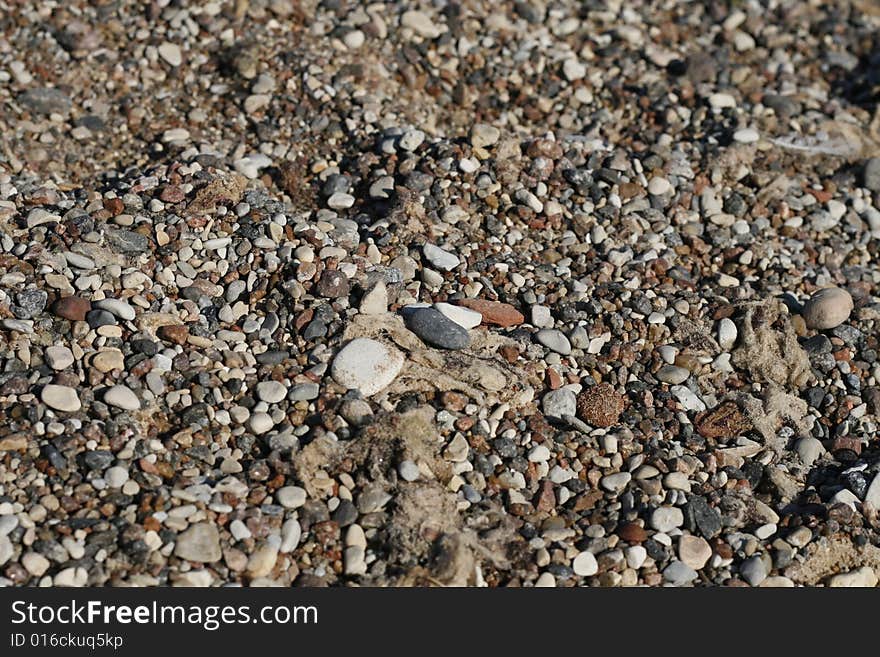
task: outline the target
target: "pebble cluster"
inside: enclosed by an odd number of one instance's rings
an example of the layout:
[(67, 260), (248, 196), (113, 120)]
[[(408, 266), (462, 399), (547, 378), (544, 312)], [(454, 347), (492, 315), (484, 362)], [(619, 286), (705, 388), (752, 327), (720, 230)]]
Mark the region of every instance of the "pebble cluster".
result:
[(201, 2), (0, 3), (0, 388), (0, 584), (21, 586), (331, 586), (877, 586), (880, 569), (880, 269), (880, 65), (876, 47), (880, 13), (870, 0), (705, 3), (541, 0), (506, 2), (387, 2), (252, 0)]

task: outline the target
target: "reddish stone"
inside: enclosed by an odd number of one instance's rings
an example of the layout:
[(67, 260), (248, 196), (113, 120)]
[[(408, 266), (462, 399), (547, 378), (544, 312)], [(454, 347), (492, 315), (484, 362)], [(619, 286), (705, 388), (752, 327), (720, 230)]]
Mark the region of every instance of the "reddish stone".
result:
[(590, 387), (581, 392), (577, 399), (577, 406), (578, 416), (589, 424), (598, 427), (608, 427), (616, 424), (625, 407), (626, 400), (624, 396), (617, 392), (612, 385), (606, 383)]
[(112, 216), (117, 216), (121, 214), (124, 210), (124, 204), (122, 199), (118, 198), (105, 199), (103, 203), (104, 209), (108, 211)]
[(54, 305), (53, 310), (56, 315), (72, 321), (84, 321), (87, 313), (91, 308), (91, 301), (80, 297), (69, 296), (59, 299)]
[(622, 540), (632, 543), (640, 543), (645, 541), (648, 537), (647, 533), (644, 528), (637, 524), (632, 522), (625, 524), (618, 529), (617, 534)]
[(546, 370), (546, 379), (548, 387), (552, 390), (558, 390), (562, 385), (562, 379), (558, 372), (552, 367)]
[(481, 313), (483, 317), (483, 323), (506, 327), (522, 324), (525, 320), (524, 316), (511, 305), (505, 303), (480, 299), (463, 299), (456, 302), (460, 305)]
[(709, 411), (705, 411), (697, 415), (695, 419), (695, 426), (699, 434), (707, 438), (720, 439), (725, 439), (740, 435), (752, 429), (752, 423), (734, 401), (726, 401)]
[(183, 201), (185, 198), (185, 194), (179, 186), (175, 185), (167, 185), (162, 191), (160, 195), (160, 200), (167, 203), (177, 203)]
[(159, 338), (172, 343), (180, 345), (185, 344), (189, 336), (188, 330), (185, 326), (177, 325), (167, 325), (159, 327), (157, 334)]
[(556, 497), (553, 489), (553, 485), (551, 481), (545, 480), (542, 484), (540, 490), (535, 496), (533, 503), (535, 507), (538, 511), (548, 512), (554, 509), (556, 505)]

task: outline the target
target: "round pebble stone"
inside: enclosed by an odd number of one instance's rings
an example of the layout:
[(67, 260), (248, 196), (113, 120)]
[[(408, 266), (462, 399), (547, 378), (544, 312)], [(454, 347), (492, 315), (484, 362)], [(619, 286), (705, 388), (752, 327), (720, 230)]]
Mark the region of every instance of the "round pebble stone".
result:
[(121, 488), (129, 479), (129, 472), (125, 467), (119, 466), (114, 466), (107, 469), (104, 474), (104, 478), (110, 488), (116, 489)]
[(597, 573), (599, 568), (597, 560), (593, 554), (586, 551), (582, 551), (576, 556), (572, 562), (572, 569), (576, 575), (584, 577), (594, 576)]
[(258, 412), (251, 415), (248, 420), (248, 427), (255, 435), (260, 435), (272, 429), (274, 425), (272, 418), (269, 414), (262, 412)]
[(820, 458), (825, 451), (823, 444), (817, 439), (811, 436), (807, 436), (798, 440), (795, 446), (795, 450), (803, 463), (807, 466), (812, 466), (815, 461)]
[(263, 381), (257, 384), (255, 391), (259, 400), (267, 403), (274, 404), (281, 402), (287, 396), (287, 389), (284, 384), (278, 381), (271, 380), (269, 381)]
[(765, 580), (769, 573), (769, 568), (764, 558), (760, 555), (755, 555), (743, 561), (740, 567), (740, 573), (745, 581), (753, 587), (758, 586)]
[(138, 410), (140, 407), (140, 401), (135, 393), (129, 387), (122, 385), (116, 385), (107, 389), (104, 394), (104, 401), (109, 405), (125, 410)]
[(665, 178), (657, 176), (651, 179), (648, 185), (648, 190), (651, 195), (660, 196), (666, 194), (672, 190), (672, 184)]
[(552, 351), (564, 356), (570, 355), (572, 350), (571, 344), (568, 338), (561, 331), (554, 329), (541, 329), (534, 335), (538, 342)]
[(40, 395), (41, 401), (54, 410), (65, 412), (75, 412), (81, 409), (81, 403), (76, 391), (72, 388), (66, 386), (54, 384), (48, 384), (42, 388)]
[(835, 287), (830, 287), (817, 290), (804, 305), (803, 312), (803, 318), (808, 328), (820, 330), (832, 329), (847, 321), (854, 307), (852, 297), (846, 290)]
[(684, 534), (679, 538), (678, 553), (679, 558), (684, 564), (697, 571), (703, 568), (712, 555), (712, 550), (707, 541), (701, 537)]
[(469, 346), (471, 341), (470, 337), (466, 329), (448, 318), (435, 308), (417, 308), (407, 313), (405, 318), (407, 327), (428, 345), (444, 349), (455, 350), (460, 350)]
[(387, 388), (395, 379), (400, 372), (404, 364), (403, 354), (395, 348), (369, 338), (358, 338), (351, 341), (338, 352), (331, 365), (331, 375), (335, 381), (346, 388), (359, 390), (363, 395), (369, 397)]
[(659, 381), (670, 384), (683, 384), (690, 376), (690, 371), (684, 368), (673, 365), (665, 365), (657, 372), (656, 377)]
[(656, 509), (651, 513), (650, 523), (651, 527), (657, 531), (666, 533), (684, 524), (684, 518), (682, 510), (676, 507), (670, 507), (664, 506)]
[(296, 509), (303, 506), (306, 502), (307, 494), (303, 488), (296, 486), (287, 486), (278, 489), (275, 493), (275, 497), (279, 504), (285, 508), (290, 509)]

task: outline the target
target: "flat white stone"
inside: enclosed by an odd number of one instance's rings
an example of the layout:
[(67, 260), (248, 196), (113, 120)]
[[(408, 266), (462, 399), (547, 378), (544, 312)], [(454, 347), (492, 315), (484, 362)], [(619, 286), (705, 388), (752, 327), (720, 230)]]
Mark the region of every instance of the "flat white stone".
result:
[(359, 389), (364, 396), (369, 397), (379, 392), (391, 384), (400, 372), (404, 363), (403, 354), (395, 348), (369, 338), (357, 338), (343, 347), (336, 356), (331, 367), (331, 375), (336, 382), (349, 389)]

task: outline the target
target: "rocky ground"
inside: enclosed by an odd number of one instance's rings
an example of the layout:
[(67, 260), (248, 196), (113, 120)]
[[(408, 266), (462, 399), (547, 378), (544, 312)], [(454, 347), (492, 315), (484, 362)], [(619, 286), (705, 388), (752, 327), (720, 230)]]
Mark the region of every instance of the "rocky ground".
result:
[(378, 3), (304, 0), (29, 2), (0, 0), (0, 581), (8, 585), (555, 586), (876, 586), (880, 572), (880, 271), (880, 7), (874, 0), (682, 2), (548, 0)]

